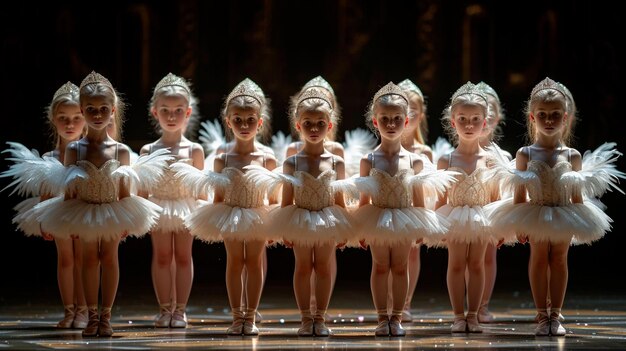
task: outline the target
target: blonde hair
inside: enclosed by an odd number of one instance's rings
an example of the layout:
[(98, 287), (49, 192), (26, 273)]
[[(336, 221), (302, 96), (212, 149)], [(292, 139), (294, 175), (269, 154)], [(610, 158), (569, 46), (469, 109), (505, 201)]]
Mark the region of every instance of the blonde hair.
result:
[(252, 109), (257, 111), (259, 119), (263, 119), (263, 123), (257, 135), (257, 140), (264, 144), (266, 143), (271, 136), (272, 131), (271, 126), (270, 107), (268, 106), (269, 102), (269, 98), (263, 98), (262, 101), (258, 101), (255, 97), (244, 95), (239, 95), (227, 101), (225, 101), (221, 111), (221, 119), (229, 141), (233, 137), (232, 132), (226, 123), (232, 108), (247, 109)]
[(193, 94), (190, 88), (190, 83), (186, 82), (188, 89), (178, 85), (166, 85), (154, 90), (153, 94), (149, 102), (148, 107), (151, 122), (156, 132), (161, 134), (162, 130), (157, 119), (152, 117), (152, 111), (156, 106), (158, 99), (162, 97), (183, 97), (187, 102), (189, 107), (191, 107), (192, 111), (185, 127), (184, 135), (189, 138), (195, 138), (196, 129), (199, 124), (200, 118), (198, 107), (198, 100)]
[(400, 107), (403, 111), (406, 117), (408, 116), (409, 104), (407, 99), (403, 96), (396, 94), (388, 94), (380, 96), (378, 99), (371, 101), (367, 109), (366, 118), (366, 124), (373, 132), (378, 138), (379, 132), (377, 128), (374, 126), (373, 121), (376, 111), (377, 107)]
[(80, 88), (80, 98), (81, 102), (84, 98), (91, 97), (103, 97), (111, 100), (115, 109), (114, 116), (118, 139), (122, 140), (122, 128), (124, 121), (125, 104), (123, 100), (112, 86), (99, 82), (86, 84)]
[[(59, 147), (61, 139), (59, 134), (53, 122), (55, 116), (59, 107), (62, 105), (74, 105), (80, 107), (80, 97), (78, 89), (74, 89), (66, 92), (62, 94), (55, 95), (49, 105), (45, 109), (47, 123), (50, 131), (49, 134), (54, 144), (55, 149)], [(84, 135), (86, 131), (86, 124), (81, 134)]]
[(452, 121), (455, 112), (459, 107), (470, 106), (479, 106), (483, 113), (483, 117), (486, 119), (490, 111), (486, 96), (471, 93), (467, 93), (465, 94), (461, 94), (453, 98), (448, 106), (444, 109), (442, 117), (442, 125), (445, 131), (454, 145), (458, 144), (458, 135), (455, 129), (452, 125)]
[(335, 124), (337, 120), (333, 108), (328, 101), (322, 99), (316, 98), (310, 98), (301, 101), (294, 109), (294, 113), (290, 115), (291, 124), (294, 129), (300, 117), (303, 112), (320, 112), (324, 114), (333, 125), (329, 132), (335, 130)]
[[(428, 126), (427, 117), (426, 113), (427, 109), (426, 103), (421, 95), (411, 90), (406, 90), (407, 96), (409, 99), (409, 108), (410, 106), (410, 102), (417, 102), (421, 107), (422, 113), (424, 114), (424, 118), (421, 119), (413, 136), (414, 140), (421, 144), (426, 144), (426, 136), (428, 132)], [(412, 118), (416, 118), (418, 116), (411, 116)], [(409, 109), (409, 114), (411, 114), (410, 107)]]
[[(563, 92), (555, 89), (548, 88), (539, 90), (532, 94), (527, 103), (527, 106), (525, 110), (527, 129), (527, 135), (530, 143), (534, 143), (537, 137), (535, 125), (530, 121), (530, 115), (531, 115), (539, 103), (547, 103), (556, 102), (560, 104), (564, 112), (568, 111), (567, 99)], [(571, 141), (571, 131), (570, 127), (566, 125), (560, 139), (563, 144), (568, 145)]]
[(296, 114), (297, 112), (299, 98), (307, 89), (317, 89), (322, 91), (327, 94), (332, 108), (332, 114), (327, 114), (331, 123), (332, 121), (333, 127), (326, 136), (326, 140), (335, 141), (338, 129), (338, 126), (341, 120), (341, 110), (334, 92), (326, 88), (319, 86), (304, 86), (297, 94), (290, 96), (289, 101), (288, 116), (291, 122), (292, 134), (296, 139), (299, 135), (295, 128), (295, 123), (298, 118)]

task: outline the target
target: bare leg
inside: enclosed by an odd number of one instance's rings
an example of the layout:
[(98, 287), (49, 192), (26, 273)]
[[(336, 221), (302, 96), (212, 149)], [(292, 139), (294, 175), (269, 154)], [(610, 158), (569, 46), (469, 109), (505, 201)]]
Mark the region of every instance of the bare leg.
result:
[(456, 320), (460, 315), (464, 319), (465, 315), (464, 310), (464, 300), (466, 287), (464, 278), (467, 264), (467, 252), (468, 246), (467, 244), (447, 242), (448, 254), (447, 283), (452, 309)]
[(233, 240), (226, 239), (224, 243), (227, 255), (226, 278), (226, 284), (229, 301), (233, 318), (232, 326), (228, 328), (227, 333), (233, 335), (240, 335), (243, 333), (244, 313), (242, 305), (243, 283), (242, 272), (244, 268), (245, 256), (245, 245), (243, 241)]
[(179, 232), (174, 234), (174, 256), (176, 264), (176, 275), (175, 279), (176, 289), (176, 305), (172, 314), (171, 327), (183, 328), (187, 326), (186, 309), (192, 286), (193, 280), (193, 269), (192, 248), (194, 237), (188, 232)]
[(416, 245), (411, 247), (409, 254), (408, 262), (408, 266), (409, 282), (408, 291), (406, 299), (403, 310), (403, 321), (410, 322), (412, 321), (412, 316), (410, 312), (411, 304), (416, 287), (419, 277), (421, 266), (420, 257), (420, 253), (421, 245)]
[(298, 335), (303, 336), (310, 336), (314, 334), (313, 319), (311, 311), (311, 277), (313, 270), (313, 248), (304, 247), (294, 244), (293, 249), (295, 260), (295, 265), (293, 281), (294, 292), (297, 304), (301, 314), (302, 324), (298, 331)]
[(56, 239), (54, 240), (57, 250), (57, 277), (59, 290), (64, 308), (64, 318), (56, 326), (60, 328), (71, 328), (72, 326), (75, 315), (74, 296), (74, 256), (72, 239)]
[(470, 244), (467, 256), (467, 268), (469, 272), (469, 279), (467, 283), (468, 311), (466, 319), (469, 332), (481, 332), (482, 330), (478, 321), (478, 310), (480, 306), (485, 283), (484, 263), (485, 253), (487, 243), (474, 242)]
[(155, 231), (150, 234), (152, 245), (152, 262), (151, 267), (153, 284), (157, 299), (158, 304), (164, 307), (172, 305), (172, 286), (174, 286), (175, 281), (172, 274), (172, 266), (176, 266), (173, 260), (173, 242), (172, 233), (168, 233), (159, 231)]
[(82, 247), (79, 239), (72, 239), (72, 243), (74, 260), (74, 267), (73, 271), (74, 281), (74, 303), (76, 306), (74, 321), (72, 327), (76, 329), (83, 329), (87, 326), (88, 318), (88, 310), (84, 292), (82, 277)]
[(497, 273), (497, 246), (491, 243), (487, 245), (484, 259), (485, 279), (485, 283), (481, 303), (479, 310), (479, 318), (480, 322), (488, 323), (493, 321), (494, 317), (489, 311), (488, 307), (493, 291), (495, 284)]

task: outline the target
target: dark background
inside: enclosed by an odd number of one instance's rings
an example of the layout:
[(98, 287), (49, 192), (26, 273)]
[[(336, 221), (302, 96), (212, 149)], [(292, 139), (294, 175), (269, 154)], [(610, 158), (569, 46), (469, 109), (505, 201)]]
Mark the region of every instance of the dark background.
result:
[[(6, 8), (0, 13), (2, 90), (0, 142), (15, 141), (44, 152), (52, 148), (43, 111), (55, 90), (69, 79), (77, 84), (93, 69), (110, 79), (129, 104), (123, 141), (136, 150), (145, 143), (157, 139), (148, 120), (147, 105), (153, 86), (170, 71), (192, 81), (203, 120), (217, 118), (224, 96), (246, 76), (257, 82), (272, 100), (274, 131), (290, 132), (286, 116), (288, 98), (313, 76), (322, 75), (333, 85), (344, 113), (339, 132), (364, 126), (364, 113), (371, 96), (385, 83), (409, 78), (421, 87), (427, 97), (430, 130), (428, 142), (432, 143), (443, 133), (439, 118), (448, 98), (463, 82), (484, 80), (498, 91), (507, 114), (501, 146), (512, 152), (525, 144), (523, 106), (533, 86), (547, 76), (565, 84), (573, 93), (580, 112), (573, 146), (582, 151), (594, 148), (606, 141), (616, 141), (624, 151), (624, 111), (618, 100), (624, 97), (623, 13), (605, 1), (405, 1), (352, 1), (344, 0), (296, 1), (180, 1), (59, 2), (36, 5), (23, 1)], [(12, 208), (20, 199), (2, 192), (0, 273), (2, 277), (0, 303), (9, 303), (16, 292), (56, 297), (56, 267), (54, 243), (24, 236), (11, 225)], [(620, 274), (623, 266), (625, 196), (610, 192), (603, 199), (614, 222), (613, 231), (592, 246), (574, 247), (570, 250), (570, 293), (587, 289), (620, 294), (626, 285)], [(150, 269), (150, 240), (129, 238), (120, 248), (121, 277), (120, 294), (132, 294), (134, 289), (151, 290)], [(195, 278), (194, 292), (203, 289), (224, 290), (225, 251), (222, 245), (207, 245), (198, 241), (194, 244)], [(527, 275), (528, 246), (500, 249), (497, 295), (529, 290)], [(351, 249), (338, 253), (339, 274), (336, 289), (357, 286), (369, 290), (370, 252)], [(445, 294), (446, 251), (442, 249), (422, 249), (422, 273), (417, 290)], [(270, 248), (268, 286), (287, 286), (291, 280), (293, 257), (290, 249)], [(626, 170), (624, 159), (619, 159), (618, 168)], [(3, 158), (0, 163), (2, 171), (9, 166)], [(0, 187), (9, 183), (3, 178)]]

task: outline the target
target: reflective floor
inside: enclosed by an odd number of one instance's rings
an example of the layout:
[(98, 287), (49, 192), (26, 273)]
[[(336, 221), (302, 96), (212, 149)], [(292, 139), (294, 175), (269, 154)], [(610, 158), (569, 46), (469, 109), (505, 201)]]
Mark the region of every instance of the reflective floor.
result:
[(207, 304), (193, 303), (188, 307), (189, 326), (185, 329), (157, 329), (152, 326), (156, 311), (152, 296), (147, 292), (132, 298), (118, 298), (113, 315), (115, 334), (109, 338), (82, 338), (80, 330), (61, 330), (54, 327), (62, 317), (62, 308), (59, 303), (15, 296), (9, 299), (3, 298), (0, 313), (0, 350), (8, 349), (27, 350), (55, 349), (146, 350), (165, 348), (180, 350), (304, 350), (314, 349), (339, 350), (457, 349), (554, 349), (559, 350), (626, 349), (626, 296), (608, 296), (598, 293), (569, 294), (563, 311), (568, 334), (564, 337), (534, 337), (534, 311), (526, 293), (494, 296), (491, 308), (496, 317), (496, 323), (484, 324), (483, 334), (450, 334), (450, 325), (452, 316), (446, 294), (416, 296), (412, 322), (403, 324), (408, 333), (406, 337), (376, 337), (372, 334), (377, 322), (368, 290), (360, 289), (353, 291), (344, 288), (333, 296), (329, 313), (333, 335), (329, 337), (297, 337), (296, 332), (299, 326), (299, 317), (293, 298), (288, 289), (277, 290), (266, 287), (260, 311), (264, 320), (259, 324), (261, 335), (256, 337), (228, 336), (224, 334), (230, 323), (230, 316), (223, 296), (211, 296), (210, 291), (202, 291), (200, 301), (213, 301)]

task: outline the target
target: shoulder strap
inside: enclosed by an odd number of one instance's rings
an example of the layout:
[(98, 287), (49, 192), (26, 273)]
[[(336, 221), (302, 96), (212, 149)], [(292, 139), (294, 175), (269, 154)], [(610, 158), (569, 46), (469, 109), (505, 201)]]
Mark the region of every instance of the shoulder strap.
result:
[(267, 152), (263, 152), (263, 167), (266, 167), (266, 158)]
[(225, 152), (224, 163), (224, 169), (227, 165), (228, 155), (228, 152)]
[(571, 148), (569, 148), (568, 151), (568, 162), (572, 163), (571, 162)]
[(370, 153), (371, 160), (371, 164), (372, 164), (371, 168), (375, 168), (375, 158), (373, 152)]
[(452, 152), (450, 152), (449, 155), (449, 163), (448, 168), (450, 168), (452, 163)]
[(115, 151), (115, 160), (118, 160), (119, 156), (118, 158), (119, 150), (119, 143), (116, 143), (115, 148), (116, 146)]
[(332, 169), (335, 170), (335, 166), (336, 162), (335, 159), (335, 155), (333, 155), (331, 156), (332, 160)]
[(528, 147), (526, 147), (528, 155), (528, 160), (530, 161), (532, 159), (531, 154), (531, 149), (529, 145)]

